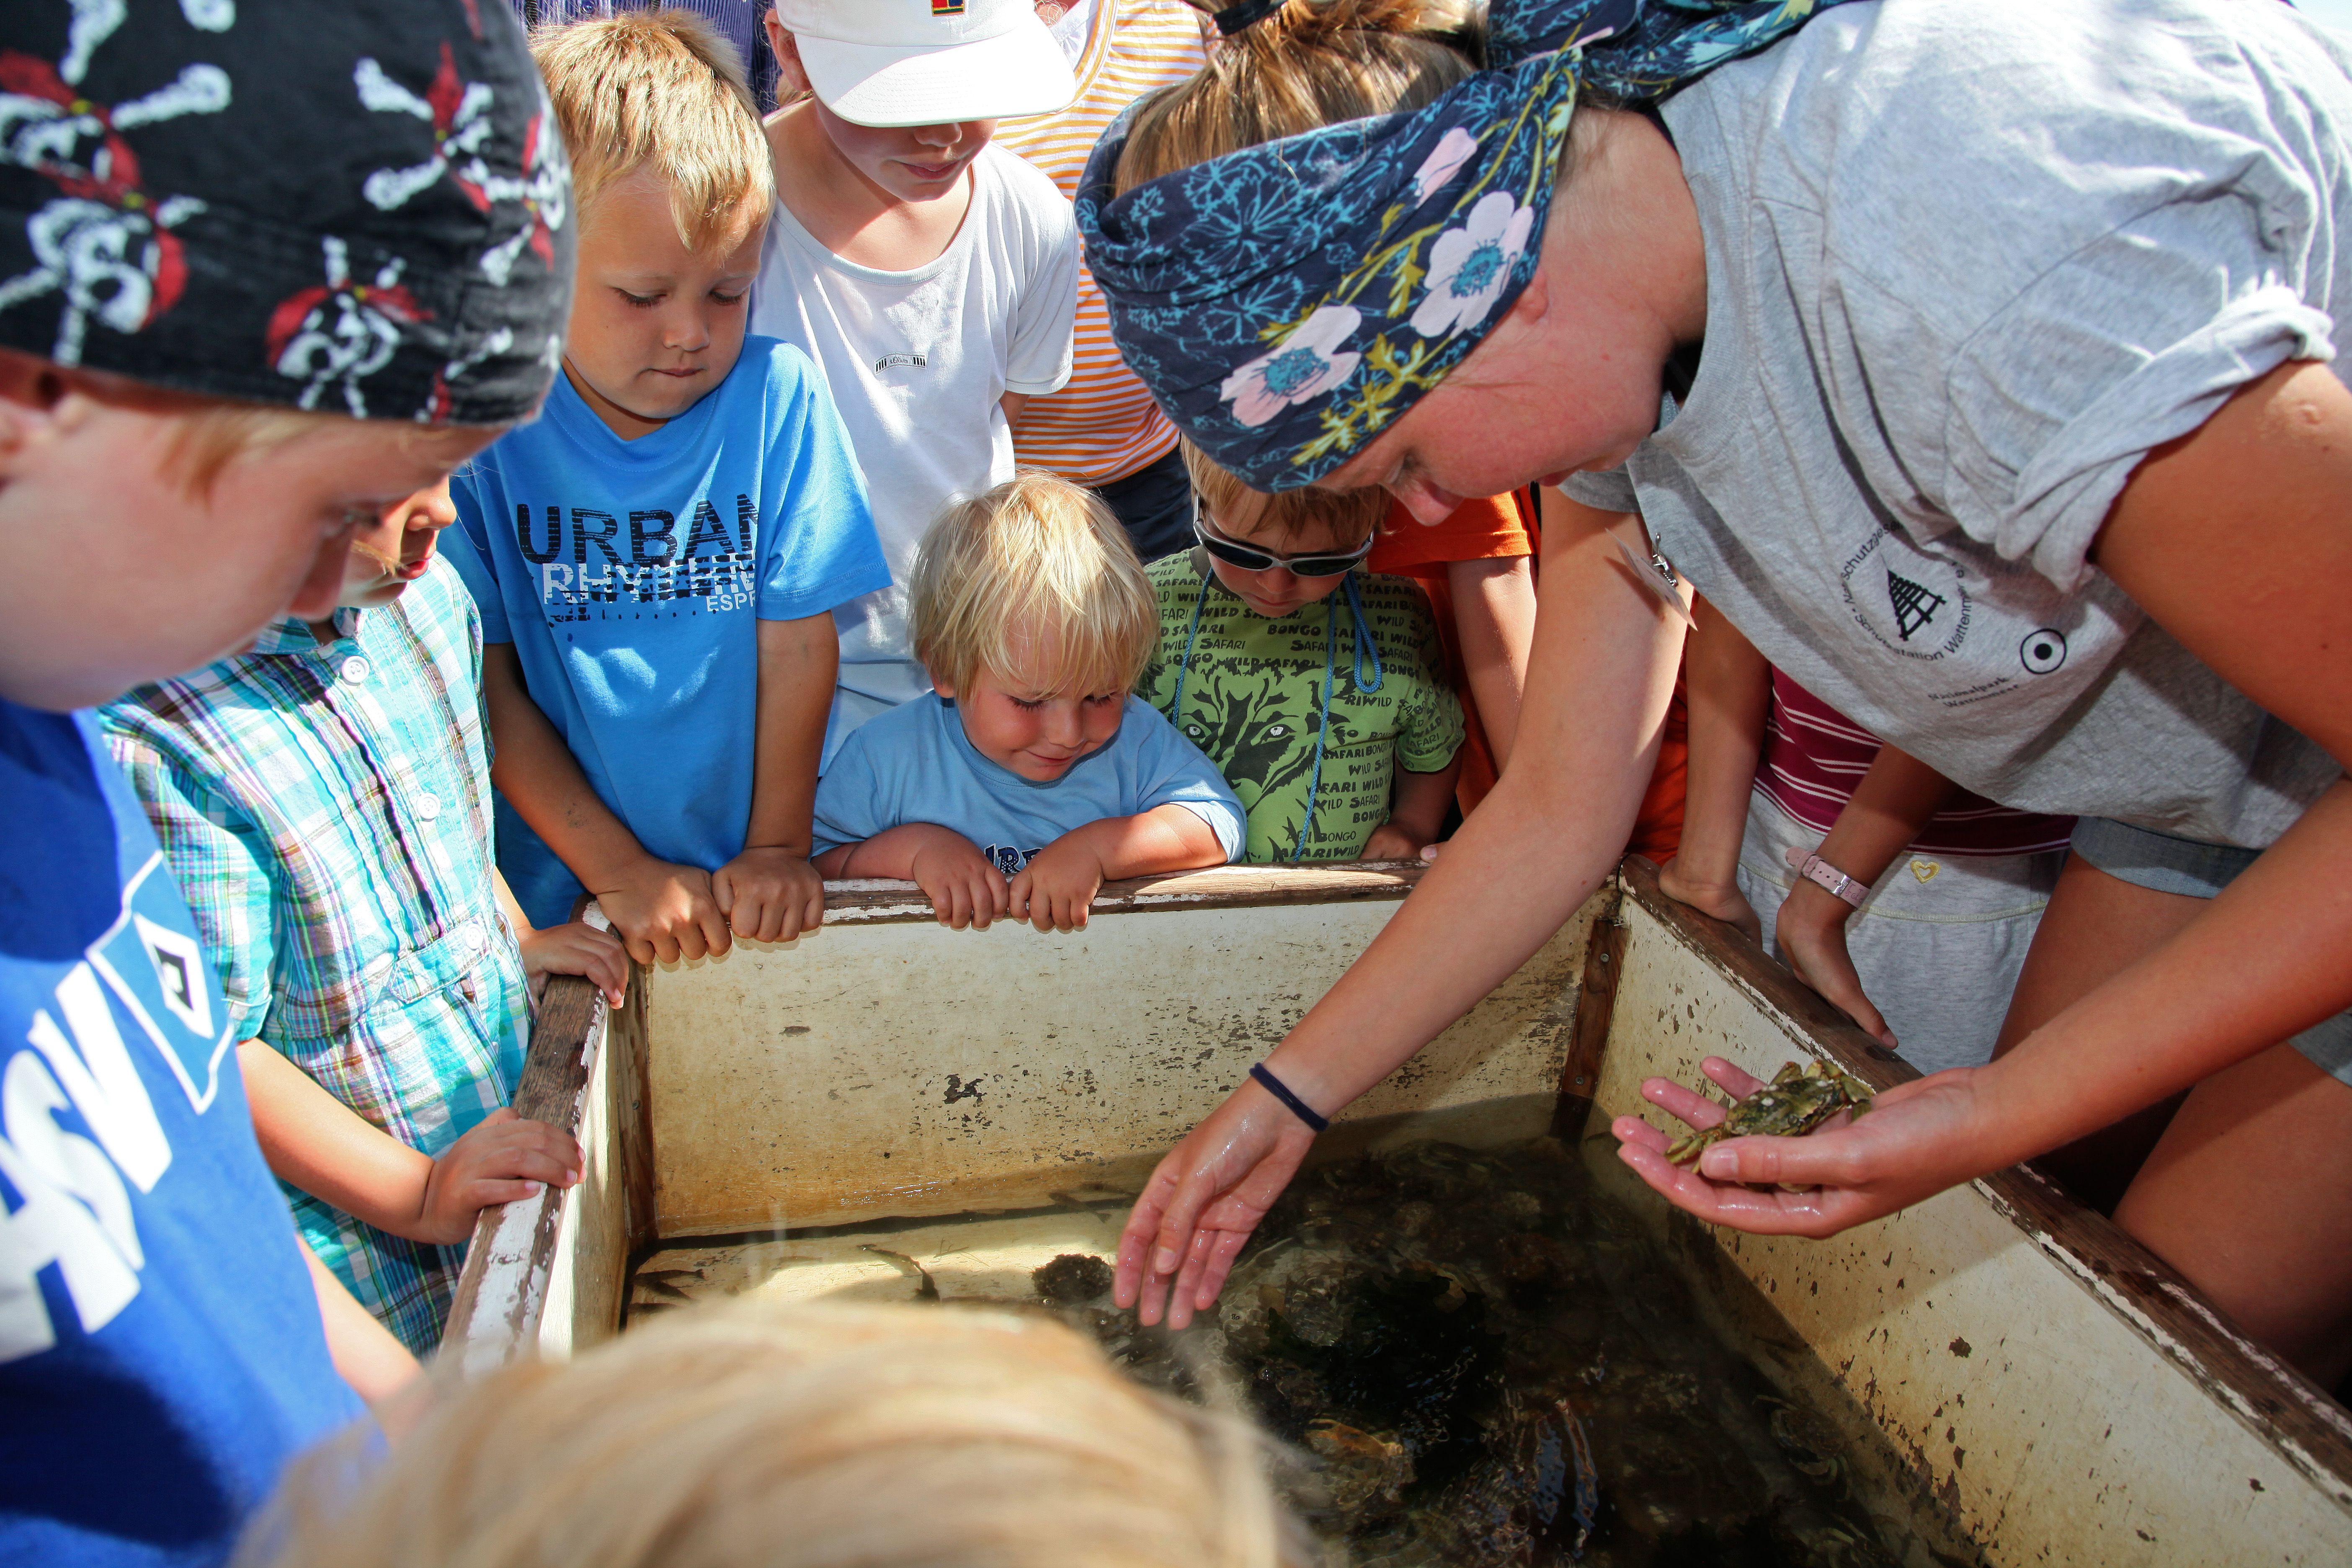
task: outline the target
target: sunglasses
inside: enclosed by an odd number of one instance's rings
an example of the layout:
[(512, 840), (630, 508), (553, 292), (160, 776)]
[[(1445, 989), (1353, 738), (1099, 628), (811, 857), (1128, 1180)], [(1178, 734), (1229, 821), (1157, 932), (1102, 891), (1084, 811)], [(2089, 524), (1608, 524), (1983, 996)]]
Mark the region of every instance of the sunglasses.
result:
[(1363, 543), (1349, 552), (1283, 555), (1240, 543), (1212, 533), (1196, 519), (1193, 531), (1201, 546), (1211, 555), (1242, 571), (1261, 572), (1281, 567), (1300, 578), (1320, 578), (1344, 574), (1367, 558), (1374, 547), (1377, 536), (1367, 538)]

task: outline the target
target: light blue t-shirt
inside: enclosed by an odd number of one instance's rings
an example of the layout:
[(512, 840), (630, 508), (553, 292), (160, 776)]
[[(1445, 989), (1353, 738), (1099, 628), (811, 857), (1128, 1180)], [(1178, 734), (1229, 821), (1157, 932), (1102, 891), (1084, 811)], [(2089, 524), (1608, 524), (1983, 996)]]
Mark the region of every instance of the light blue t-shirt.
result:
[[(864, 485), (836, 412), (809, 361), (794, 347), (751, 335), (734, 369), (708, 396), (656, 431), (622, 441), (559, 375), (541, 419), (501, 437), (453, 482), (459, 521), (443, 547), (477, 600), (486, 642), (514, 644), (530, 695), (570, 747), (593, 788), (652, 855), (713, 871), (742, 850), (751, 803), (758, 673), (757, 623), (821, 615), (891, 581), (871, 522)], [(499, 865), (529, 918), (540, 926), (567, 921), (582, 885), (500, 796), (497, 822)]]
[(964, 835), (1009, 877), (1055, 838), (1095, 821), (1139, 815), (1172, 802), (1192, 810), (1213, 829), (1229, 861), (1242, 846), (1244, 819), (1239, 800), (1207, 757), (1146, 702), (1129, 696), (1114, 739), (1049, 784), (1027, 780), (983, 756), (972, 746), (953, 705), (930, 692), (867, 721), (848, 737), (820, 782), (815, 803), (814, 853), (864, 841), (909, 821), (931, 823)]

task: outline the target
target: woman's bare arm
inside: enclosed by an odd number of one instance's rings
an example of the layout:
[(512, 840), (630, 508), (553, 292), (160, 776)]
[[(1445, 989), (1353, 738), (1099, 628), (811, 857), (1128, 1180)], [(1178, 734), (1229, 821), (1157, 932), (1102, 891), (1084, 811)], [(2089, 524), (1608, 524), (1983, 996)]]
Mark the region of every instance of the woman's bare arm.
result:
[[(1824, 1236), (1894, 1211), (1958, 1183), (2072, 1141), (2233, 1065), (2352, 1004), (2352, 785), (2338, 782), (2254, 864), (2166, 944), (2053, 1018), (1997, 1062), (1891, 1089), (1853, 1126), (1806, 1138), (1727, 1140), (1701, 1157), (1702, 1174), (1665, 1164), (1663, 1134), (1629, 1116), (1617, 1123), (1625, 1158), (1654, 1185), (1701, 1217), (1749, 1229)], [(2352, 394), (2324, 366), (2294, 363), (2243, 388), (2202, 427), (2144, 460), (2115, 505), (2095, 548), (2095, 561), (2154, 618), (2234, 687), (2345, 762), (2352, 762), (2352, 531), (2344, 522), (2352, 487)], [(1688, 1089), (1653, 1079), (1644, 1094), (1685, 1120), (1708, 1114)], [(1817, 1191), (1760, 1193), (1716, 1182), (1820, 1184)]]
[[(1472, 816), (1370, 949), (1269, 1057), (1267, 1066), (1308, 1104), (1331, 1112), (1363, 1093), (1478, 1001), (1542, 944), (1606, 877), (1621, 854), (1654, 763), (1681, 645), (1683, 622), (1633, 578), (1606, 527), (1623, 517), (1577, 507), (1546, 531), (1539, 616), (1514, 767)], [(1290, 1111), (1254, 1082), (1244, 1085), (1159, 1165), (1121, 1239), (1116, 1299), (1156, 1322), (1170, 1285), (1169, 1321), (1179, 1327), (1213, 1300), (1241, 1247), (1296, 1169), (1313, 1139)]]

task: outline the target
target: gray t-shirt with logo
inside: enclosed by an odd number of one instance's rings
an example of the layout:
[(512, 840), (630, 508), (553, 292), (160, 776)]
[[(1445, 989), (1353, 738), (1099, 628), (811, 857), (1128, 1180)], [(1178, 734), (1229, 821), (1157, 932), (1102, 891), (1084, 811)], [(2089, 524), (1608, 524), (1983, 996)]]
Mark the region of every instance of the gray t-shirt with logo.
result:
[[(2291, 359), (2332, 360), (2338, 316), (2352, 301), (2352, 54), (2283, 5), (2231, 0), (1883, 0), (1832, 8), (1773, 49), (1718, 69), (1664, 105), (1706, 235), (1709, 311), (1703, 360), (1685, 403), (1619, 472), (1575, 476), (1566, 492), (1589, 505), (1640, 512), (1660, 549), (1774, 662), (1852, 718), (1983, 795), (2028, 810), (2105, 816), (2203, 841), (2265, 847), (2341, 772), (2322, 750), (2257, 708), (2161, 630), (2085, 557), (2110, 506), (2145, 453), (2199, 426), (2234, 390)], [(2216, 552), (2265, 549), (2255, 537), (2214, 539)]]

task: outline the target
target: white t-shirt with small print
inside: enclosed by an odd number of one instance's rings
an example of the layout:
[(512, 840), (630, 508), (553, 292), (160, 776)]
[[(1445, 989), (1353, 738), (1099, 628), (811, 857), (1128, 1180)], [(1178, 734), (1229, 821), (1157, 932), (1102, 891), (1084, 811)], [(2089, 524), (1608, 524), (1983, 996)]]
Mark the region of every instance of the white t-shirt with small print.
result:
[(1010, 479), (1014, 470), (1013, 441), (998, 400), (1006, 393), (1037, 395), (1058, 390), (1070, 377), (1079, 252), (1072, 208), (1050, 180), (1018, 157), (992, 143), (972, 162), (973, 198), (962, 226), (941, 256), (921, 268), (889, 272), (843, 260), (819, 244), (781, 202), (772, 211), (752, 298), (751, 331), (797, 345), (822, 369), (866, 479), (877, 529), (894, 584), (837, 608), (841, 667), (823, 763), (828, 766), (843, 740), (867, 718), (928, 692), (931, 685), (907, 642), (905, 586), (921, 535), (946, 503)]

